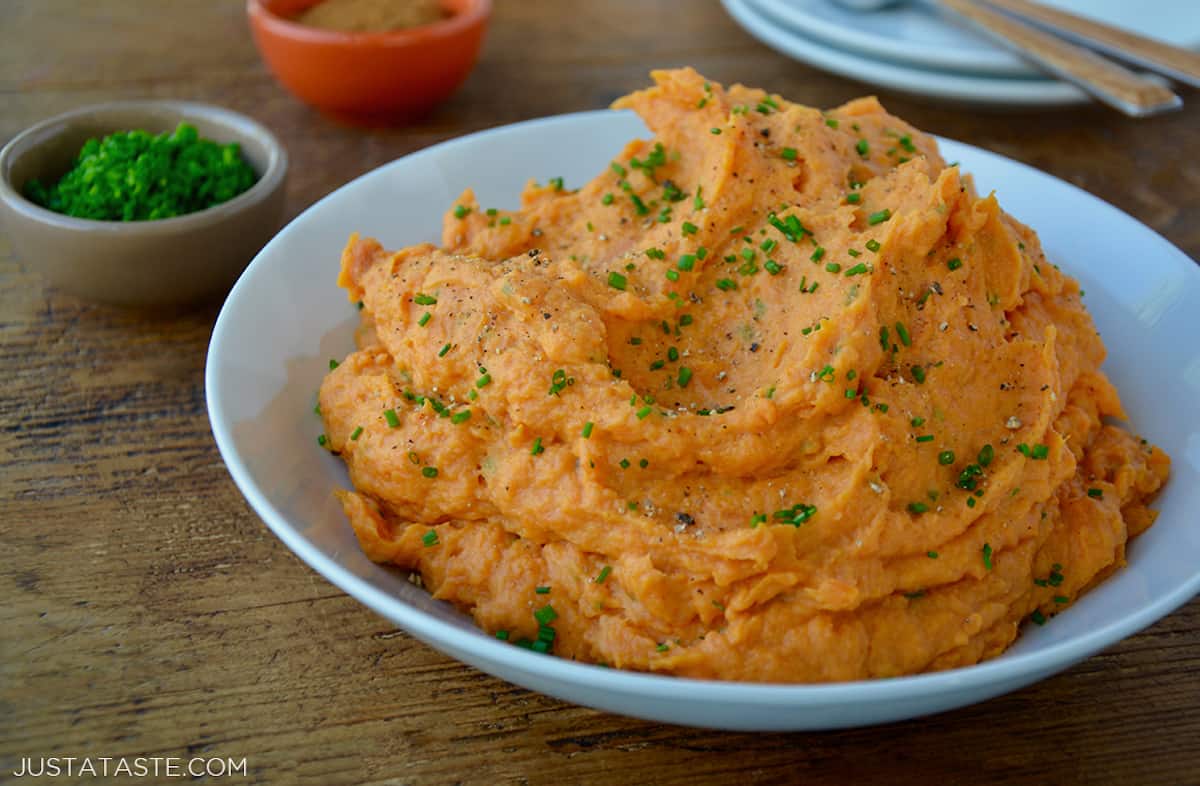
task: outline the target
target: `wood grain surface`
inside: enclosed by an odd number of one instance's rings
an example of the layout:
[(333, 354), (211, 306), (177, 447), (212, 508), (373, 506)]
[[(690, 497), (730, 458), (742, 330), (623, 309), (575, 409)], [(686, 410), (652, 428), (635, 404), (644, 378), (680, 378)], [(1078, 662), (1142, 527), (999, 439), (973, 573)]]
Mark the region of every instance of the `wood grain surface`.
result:
[[(36, 273), (36, 260), (17, 260), (7, 236), (0, 233), (0, 734), (0, 782), (9, 782), (23, 756), (223, 756), (248, 759), (248, 776), (230, 782), (341, 784), (541, 783), (1200, 784), (1200, 601), (1194, 600), (1158, 624), (1056, 677), (978, 706), (910, 722), (834, 733), (734, 734), (642, 722), (570, 705), (520, 689), (448, 659), (397, 630), (302, 565), (258, 520), (236, 490), (213, 444), (205, 411), (202, 371), (217, 305), (172, 314), (128, 312), (81, 302), (46, 289)], [(873, 89), (814, 70), (768, 51), (739, 30), (715, 2), (499, 0), (482, 61), (459, 93), (417, 126), (382, 130), (352, 129), (330, 121), (284, 94), (265, 70), (250, 41), (241, 0), (0, 0), (0, 143), (39, 119), (85, 104), (116, 98), (171, 97), (218, 103), (253, 116), (274, 128), (292, 154), (289, 216), (353, 177), (387, 161), (452, 136), (532, 117), (598, 107), (645, 82), (651, 67), (691, 64), (716, 80), (758, 84), (810, 105), (833, 105)], [(997, 151), (1076, 183), (1144, 221), (1194, 258), (1200, 257), (1200, 95), (1186, 91), (1183, 112), (1138, 122), (1096, 106), (1044, 112), (985, 112), (881, 92), (885, 105), (924, 129)]]

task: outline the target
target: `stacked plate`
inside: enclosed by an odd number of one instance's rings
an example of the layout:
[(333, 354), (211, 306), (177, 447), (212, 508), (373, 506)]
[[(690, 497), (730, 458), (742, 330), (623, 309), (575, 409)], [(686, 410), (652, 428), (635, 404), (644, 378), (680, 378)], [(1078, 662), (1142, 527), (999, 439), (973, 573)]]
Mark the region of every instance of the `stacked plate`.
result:
[[(942, 17), (931, 6), (917, 0), (896, 3), (879, 11), (853, 11), (834, 0), (721, 0), (729, 14), (754, 37), (778, 51), (803, 62), (840, 75), (903, 92), (959, 102), (1017, 107), (1064, 106), (1088, 101), (1088, 96), (1074, 86), (1043, 75), (997, 44)], [(1200, 0), (1152, 0), (1140, 3), (1123, 0), (1041, 0), (1049, 5), (1183, 47), (1200, 48)]]

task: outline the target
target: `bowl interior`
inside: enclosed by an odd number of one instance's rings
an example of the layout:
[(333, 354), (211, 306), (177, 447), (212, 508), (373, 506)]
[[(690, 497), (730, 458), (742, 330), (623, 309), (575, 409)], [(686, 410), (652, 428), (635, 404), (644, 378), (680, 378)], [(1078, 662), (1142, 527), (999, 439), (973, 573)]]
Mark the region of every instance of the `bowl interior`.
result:
[(318, 4), (324, 0), (250, 0), (258, 3), (271, 15), (294, 25), (300, 31), (325, 36), (335, 36), (350, 39), (366, 36), (378, 37), (382, 35), (403, 36), (418, 31), (423, 32), (448, 22), (455, 16), (460, 16), (472, 11), (481, 11), (486, 0), (440, 0), (441, 7), (451, 15), (441, 21), (417, 27), (391, 31), (381, 31), (377, 33), (349, 33), (320, 29), (306, 26), (294, 21), (295, 17), (307, 9)]

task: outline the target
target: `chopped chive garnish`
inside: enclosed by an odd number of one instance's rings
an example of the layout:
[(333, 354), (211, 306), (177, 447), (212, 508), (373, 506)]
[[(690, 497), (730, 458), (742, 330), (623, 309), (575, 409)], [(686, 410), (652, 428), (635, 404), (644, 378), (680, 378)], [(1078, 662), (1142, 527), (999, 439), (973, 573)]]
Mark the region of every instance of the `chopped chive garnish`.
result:
[(803, 503), (798, 503), (789, 508), (775, 511), (773, 515), (774, 519), (783, 523), (798, 527), (813, 517), (817, 511), (816, 506)]
[(982, 467), (988, 466), (994, 458), (994, 449), (990, 443), (983, 446), (980, 451), (977, 458), (978, 464)]
[(837, 129), (839, 125), (839, 120), (832, 118), (825, 118), (825, 124), (829, 127), (833, 129)]
[(936, 559), (940, 556), (937, 551), (931, 551), (927, 551), (926, 556), (931, 559)]
[(810, 260), (814, 263), (818, 263), (825, 254), (825, 250), (822, 246), (817, 246), (810, 257)]
[(867, 241), (865, 245), (867, 249), (873, 252), (877, 252), (881, 249), (881, 245), (876, 239), (871, 239)]
[(548, 594), (551, 592), (551, 588), (548, 586), (538, 586), (534, 589), (536, 594)]
[(503, 641), (507, 641), (509, 638), (509, 632), (506, 630), (497, 630), (494, 635), (496, 639)]
[(985, 543), (982, 548), (982, 557), (984, 566), (989, 571), (993, 569), (992, 558), (993, 550), (989, 543)]
[(911, 345), (911, 337), (906, 327), (900, 322), (895, 322), (895, 328), (898, 336), (902, 344), (907, 347)]
[(1031, 457), (1036, 460), (1043, 460), (1048, 457), (1049, 447), (1043, 444), (1039, 443), (1033, 446), (1031, 453)]
[(710, 133), (714, 135), (719, 135), (722, 133), (722, 129), (718, 127), (714, 127), (710, 128)]
[(492, 379), (491, 375), (488, 373), (484, 373), (476, 380), (475, 385), (476, 387), (481, 389), (485, 387), (491, 383)]
[(389, 408), (384, 411), (384, 416), (389, 427), (395, 428), (399, 426), (401, 422), (395, 410)]
[(684, 271), (691, 271), (694, 267), (696, 259), (695, 255), (690, 254), (686, 254), (681, 256), (676, 265), (679, 270)]
[(737, 283), (731, 279), (725, 278), (721, 278), (716, 281), (715, 284), (717, 288), (723, 291), (729, 291), (737, 289)]
[(772, 259), (768, 259), (763, 266), (771, 275), (777, 275), (782, 272), (784, 268)]
[(438, 533), (434, 530), (430, 529), (423, 535), (422, 540), (426, 547), (430, 547), (438, 545)]
[(570, 384), (574, 384), (574, 378), (568, 378), (564, 369), (556, 369), (552, 375), (552, 383), (548, 390), (548, 395), (558, 395)]
[(925, 423), (925, 419), (921, 417), (914, 417), (910, 420), (910, 424), (915, 428), (917, 428), (921, 426)]
[(351, 441), (357, 441), (363, 432), (363, 427), (359, 426), (351, 433), (350, 437)]
[(923, 384), (926, 379), (926, 373), (923, 367), (915, 365), (911, 367), (911, 372), (914, 380), (919, 384)]
[(1028, 444), (1024, 443), (1019, 443), (1015, 448), (1026, 457), (1031, 457), (1031, 450)]
[(923, 502), (912, 502), (908, 504), (907, 508), (910, 512), (918, 515), (926, 512), (930, 509), (927, 504)]
[(431, 479), (438, 477), (438, 468), (430, 466), (422, 467), (421, 474), (425, 477)]
[(950, 465), (954, 463), (955, 459), (954, 451), (946, 450), (940, 452), (938, 456), (939, 463), (942, 465)]
[(627, 289), (627, 280), (625, 276), (619, 273), (613, 272), (609, 272), (607, 282), (610, 287), (623, 291)]
[(645, 419), (652, 411), (652, 407), (648, 406), (644, 406), (635, 413), (637, 418), (641, 420)]
[(1030, 616), (1031, 621), (1040, 626), (1044, 625), (1046, 623), (1047, 619), (1043, 613), (1039, 609), (1035, 609)]
[(865, 139), (859, 139), (854, 147), (861, 157), (867, 157), (869, 151), (869, 142)]
[(926, 443), (931, 442), (935, 439), (933, 435), (920, 435), (915, 438), (916, 443)]
[(584, 425), (581, 431), (582, 438), (589, 439), (593, 431), (594, 427), (594, 423), (588, 420)]
[(679, 317), (678, 324), (681, 326), (690, 326), (693, 322), (693, 317), (689, 314), (684, 314)]
[[(628, 469), (631, 463), (626, 459), (623, 458), (620, 462), (618, 462), (619, 466), (623, 469)], [(635, 502), (629, 509), (633, 509), (637, 506)]]
[(544, 447), (542, 444), (542, 439), (540, 436), (535, 439), (530, 452), (533, 456), (539, 455), (544, 452)]
[(598, 584), (603, 584), (611, 573), (612, 571), (611, 566), (606, 565), (601, 570), (599, 574), (595, 577), (594, 582)]
[(860, 193), (851, 193), (847, 194), (846, 198), (846, 202), (850, 204), (859, 204), (862, 198)]
[(563, 188), (564, 182), (562, 177), (554, 177), (549, 180), (549, 184), (552, 186), (555, 191), (561, 191)]
[(463, 219), (471, 212), (470, 208), (463, 205), (457, 205), (453, 212), (454, 216), (458, 219)]
[(849, 277), (866, 273), (869, 269), (865, 263), (860, 263), (844, 271), (844, 275)]
[(795, 148), (785, 147), (781, 152), (781, 157), (788, 161), (796, 161), (798, 153)]
[(695, 234), (698, 230), (698, 227), (690, 222), (685, 221), (681, 225), (681, 230), (682, 234), (687, 235)]
[(450, 350), (452, 346), (450, 343), (445, 343), (438, 353), (438, 357), (444, 357)]
[(424, 327), (430, 320), (432, 316), (430, 312), (424, 312), (422, 316), (418, 319), (418, 325)]
[(470, 419), (471, 415), (471, 409), (464, 409), (452, 415), (450, 419), (452, 423), (456, 425), (461, 424)]
[(841, 264), (834, 262), (826, 263), (825, 270), (831, 273), (836, 273), (840, 272), (841, 268)]
[(324, 434), (322, 434), (317, 437), (317, 442), (320, 447), (325, 447), (328, 442), (328, 437)]
[(891, 216), (891, 211), (885, 208), (885, 209), (876, 212), (869, 215), (868, 220), (868, 224), (873, 226), (888, 221)]
[(336, 369), (339, 365), (338, 361), (334, 359), (329, 359), (329, 368), (331, 371)]
[(606, 206), (611, 205), (615, 199), (613, 193), (607, 193), (603, 195), (601, 200), (602, 204)]
[(425, 306), (436, 304), (438, 301), (436, 297), (422, 293), (417, 293), (414, 297), (414, 303)]
[(947, 261), (947, 266), (950, 271), (954, 271), (962, 267), (962, 260), (956, 257)]
[(548, 625), (554, 621), (559, 616), (553, 608), (551, 604), (547, 604), (534, 612), (535, 619), (542, 625)]
[(1103, 490), (1099, 488), (1088, 488), (1087, 494), (1089, 497), (1098, 499), (1103, 497)]
[(678, 374), (677, 383), (681, 388), (687, 387), (692, 377), (693, 372), (687, 367), (680, 367)]

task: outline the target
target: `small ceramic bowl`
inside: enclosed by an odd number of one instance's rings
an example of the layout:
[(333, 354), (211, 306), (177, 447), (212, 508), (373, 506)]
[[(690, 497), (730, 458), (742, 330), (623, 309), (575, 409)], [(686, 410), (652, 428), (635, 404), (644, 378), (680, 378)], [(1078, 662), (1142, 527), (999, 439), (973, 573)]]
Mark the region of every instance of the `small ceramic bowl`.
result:
[[(13, 138), (0, 152), (0, 218), (25, 266), (40, 271), (53, 286), (84, 298), (122, 305), (163, 305), (195, 302), (224, 293), (257, 252), (280, 227), (288, 158), (282, 145), (265, 127), (242, 115), (217, 107), (196, 103), (169, 101), (128, 101), (86, 107), (40, 122)], [(69, 170), (86, 139), (139, 128), (154, 134), (172, 131), (181, 121), (195, 125), (201, 137), (221, 143), (236, 142), (259, 178), (251, 188), (231, 200), (194, 213), (165, 219), (123, 222), (75, 218), (45, 209), (22, 196), (23, 186), (32, 178), (52, 183)]]
[(257, 47), (273, 75), (296, 97), (335, 117), (356, 124), (387, 124), (416, 118), (450, 95), (467, 77), (476, 61), (491, 11), (491, 0), (442, 0), (451, 15), (441, 21), (416, 27), (377, 33), (346, 33), (315, 28), (291, 20), (317, 0), (247, 0), (247, 14)]

